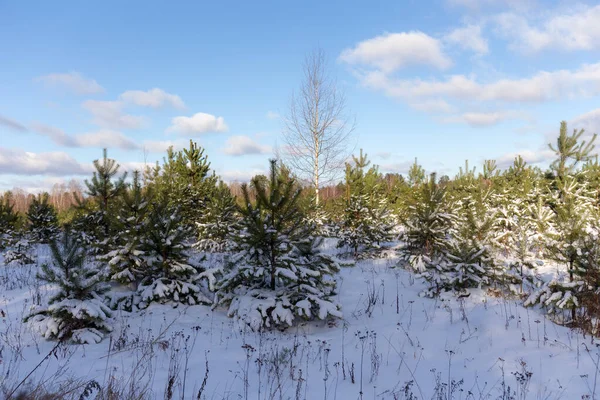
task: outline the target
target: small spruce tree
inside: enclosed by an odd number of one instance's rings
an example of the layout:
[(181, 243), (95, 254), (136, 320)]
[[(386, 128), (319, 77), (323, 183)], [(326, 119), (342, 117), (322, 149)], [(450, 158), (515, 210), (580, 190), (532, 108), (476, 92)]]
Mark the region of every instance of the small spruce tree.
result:
[(590, 287), (595, 291), (594, 282), (586, 282), (586, 276), (594, 276), (586, 273), (586, 266), (590, 265), (585, 251), (586, 239), (590, 234), (590, 224), (595, 206), (595, 193), (589, 190), (584, 180), (580, 179), (584, 174), (578, 170), (579, 163), (591, 161), (596, 135), (594, 134), (589, 141), (582, 140), (583, 130), (575, 131), (570, 136), (567, 132), (567, 124), (563, 120), (555, 146), (549, 143), (549, 148), (556, 153), (556, 159), (551, 165), (553, 176), (552, 187), (555, 191), (550, 203), (554, 213), (553, 223), (555, 231), (550, 233), (549, 252), (552, 258), (567, 269), (565, 273), (545, 284), (538, 290), (532, 293), (524, 304), (530, 306), (541, 304), (551, 313), (557, 315), (558, 322), (568, 321), (558, 310), (570, 310), (570, 322), (577, 322), (577, 308), (581, 305), (579, 295)]
[(370, 164), (366, 155), (361, 151), (358, 157), (353, 156), (353, 163), (346, 163), (346, 175), (347, 199), (343, 217), (338, 232), (339, 241), (337, 247), (349, 247), (352, 251), (354, 258), (358, 258), (361, 252), (380, 249), (382, 243), (392, 240), (393, 236), (392, 230), (396, 224), (395, 220), (389, 209), (381, 183), (381, 177), (376, 166), (372, 166), (367, 169)]
[(148, 216), (148, 221), (141, 248), (144, 253), (144, 258), (146, 266), (140, 283), (138, 287), (139, 301), (135, 301), (140, 308), (146, 307), (153, 302), (165, 303), (172, 302), (176, 306), (180, 304), (194, 305), (200, 303), (211, 303), (211, 301), (203, 295), (199, 286), (194, 283), (199, 271), (190, 264), (188, 250), (190, 246), (187, 241), (191, 235), (191, 228), (183, 222), (183, 218), (178, 208), (170, 205), (168, 199), (162, 197), (155, 204)]
[(45, 338), (78, 343), (97, 343), (101, 341), (104, 335), (112, 330), (109, 322), (111, 315), (109, 308), (105, 305), (101, 296), (108, 290), (108, 286), (103, 282), (98, 272), (97, 266), (86, 262), (86, 254), (79, 242), (67, 229), (59, 242), (55, 240), (50, 243), (50, 247), (53, 261), (51, 265), (43, 264), (37, 278), (44, 282), (57, 286), (57, 292), (51, 297), (47, 306), (33, 311), (25, 320), (30, 321), (37, 327)]
[(414, 196), (408, 206), (406, 214), (402, 221), (404, 228), (401, 238), (404, 245), (399, 249), (400, 265), (421, 274), (438, 266), (441, 262), (447, 250), (447, 243), (455, 228), (457, 218), (454, 205), (449, 201), (447, 194), (447, 186), (440, 185), (436, 180), (436, 175), (432, 173), (427, 182), (417, 188)]
[(208, 203), (206, 208), (200, 218), (200, 222), (197, 222), (198, 234), (198, 240), (194, 246), (201, 251), (216, 253), (222, 253), (228, 251), (233, 245), (231, 238), (232, 233), (237, 223), (237, 208), (235, 200), (226, 184), (222, 182), (217, 187), (214, 194)]
[(298, 201), (301, 191), (294, 179), (280, 174), (275, 160), (271, 160), (270, 179), (266, 182), (256, 178), (251, 181), (256, 194), (256, 203), (252, 203), (248, 185), (242, 185), (244, 202), (240, 210), (242, 216), (241, 229), (237, 234), (235, 252), (222, 279), (217, 284), (214, 306), (228, 306), (228, 314), (256, 330), (267, 328), (284, 328), (292, 325), (298, 320), (325, 319), (329, 317), (341, 317), (339, 306), (331, 298), (337, 285), (332, 276), (338, 269), (338, 265), (329, 257), (320, 252), (318, 240), (312, 237), (311, 227), (306, 225)]
[(59, 232), (58, 219), (56, 211), (52, 205), (48, 201), (49, 197), (48, 193), (42, 193), (33, 199), (30, 205), (27, 213), (27, 217), (29, 224), (29, 232), (32, 240), (39, 243), (48, 243), (56, 237)]
[(132, 183), (130, 189), (122, 192), (120, 207), (116, 213), (115, 224), (115, 236), (113, 240), (113, 249), (101, 259), (108, 261), (111, 279), (124, 284), (129, 284), (136, 290), (146, 268), (145, 253), (142, 247), (145, 234), (148, 228), (147, 217), (151, 205), (152, 193), (142, 187), (139, 171), (134, 171)]
[(3, 250), (15, 243), (17, 234), (17, 226), (19, 219), (18, 213), (14, 210), (14, 204), (12, 204), (10, 194), (5, 194), (0, 197), (0, 250)]
[[(103, 160), (94, 160), (93, 164), (95, 168), (91, 181), (85, 181), (88, 197), (87, 201), (79, 200), (80, 208), (84, 208), (85, 213), (82, 219), (78, 222), (79, 228), (83, 230), (91, 240), (90, 243), (96, 254), (103, 255), (107, 253), (111, 247), (114, 230), (113, 223), (115, 201), (126, 188), (125, 180), (128, 172), (124, 172), (119, 178), (115, 178), (119, 171), (120, 165), (113, 159), (108, 158), (107, 153), (107, 149), (103, 149)], [(93, 208), (89, 209), (91, 205)]]

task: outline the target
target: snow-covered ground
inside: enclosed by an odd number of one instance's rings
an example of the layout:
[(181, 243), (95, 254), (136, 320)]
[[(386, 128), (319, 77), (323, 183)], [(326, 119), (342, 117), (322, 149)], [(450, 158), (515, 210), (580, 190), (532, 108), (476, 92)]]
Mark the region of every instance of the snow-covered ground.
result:
[[(432, 399), (563, 399), (600, 398), (600, 387), (596, 390), (600, 350), (593, 339), (552, 323), (540, 311), (523, 308), (519, 300), (506, 300), (482, 290), (471, 291), (470, 296), (458, 299), (448, 295), (437, 299), (418, 297), (424, 285), (409, 272), (393, 268), (394, 258), (359, 261), (354, 267), (343, 268), (339, 275), (338, 300), (343, 306), (344, 319), (330, 326), (326, 323), (311, 323), (283, 332), (257, 333), (241, 328), (220, 309), (198, 306), (173, 308), (167, 305), (153, 305), (139, 314), (114, 313), (114, 334), (99, 344), (61, 346), (36, 369), (31, 378), (35, 382), (46, 380), (52, 383), (72, 377), (105, 385), (113, 376), (125, 384), (152, 388), (152, 398), (168, 398), (169, 387), (173, 399)], [(51, 289), (36, 284), (35, 267), (10, 267), (0, 266), (0, 380), (12, 384), (19, 382), (54, 348), (55, 343), (46, 341), (20, 321), (35, 301), (44, 303)], [(38, 248), (40, 263), (49, 256), (47, 248)]]

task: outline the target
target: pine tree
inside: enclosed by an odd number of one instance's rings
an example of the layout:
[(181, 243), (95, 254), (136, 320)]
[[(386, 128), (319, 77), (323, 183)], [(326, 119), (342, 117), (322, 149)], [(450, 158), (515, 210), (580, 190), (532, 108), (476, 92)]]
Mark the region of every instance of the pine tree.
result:
[(402, 221), (405, 229), (401, 237), (403, 241), (403, 247), (399, 250), (400, 260), (400, 265), (422, 274), (437, 267), (443, 260), (443, 256), (447, 250), (447, 243), (456, 226), (456, 216), (454, 206), (448, 199), (447, 186), (443, 186), (437, 183), (435, 174), (431, 174), (428, 182), (419, 187), (408, 208), (406, 217)]
[(215, 190), (214, 194), (208, 203), (197, 225), (198, 229), (198, 240), (194, 246), (201, 251), (216, 253), (222, 253), (228, 251), (233, 245), (231, 238), (232, 233), (237, 223), (237, 209), (235, 200), (227, 186), (222, 181)]
[(0, 197), (0, 250), (3, 250), (15, 243), (16, 231), (19, 218), (18, 214), (14, 210), (14, 204), (11, 203), (11, 195), (8, 193)]
[(367, 195), (352, 194), (347, 203), (344, 213), (344, 220), (338, 231), (338, 247), (349, 247), (352, 251), (354, 258), (358, 258), (360, 250), (375, 244), (370, 235), (371, 227), (373, 222), (370, 216), (370, 210), (368, 206), (368, 200)]
[(567, 132), (567, 123), (562, 120), (558, 137), (555, 145), (549, 144), (550, 150), (554, 151), (557, 157), (555, 161), (551, 164), (551, 168), (555, 172), (558, 179), (563, 179), (568, 175), (574, 172), (578, 163), (587, 161), (592, 159), (591, 153), (594, 148), (594, 143), (597, 135), (593, 134), (589, 141), (581, 140), (584, 130), (575, 130), (570, 136)]
[(325, 209), (321, 201), (318, 205), (315, 201), (311, 201), (310, 205), (307, 212), (305, 223), (310, 226), (314, 227), (314, 235), (322, 237), (332, 237), (336, 236), (336, 227), (329, 214)]
[(56, 237), (59, 234), (58, 219), (56, 211), (52, 205), (48, 203), (49, 196), (48, 193), (43, 193), (34, 198), (28, 209), (27, 216), (29, 223), (29, 230), (32, 240), (39, 243), (48, 243)]
[(212, 303), (201, 292), (200, 287), (194, 283), (199, 271), (190, 264), (188, 250), (190, 246), (187, 242), (191, 233), (190, 227), (184, 223), (178, 208), (170, 205), (167, 199), (162, 198), (156, 203), (148, 215), (148, 221), (141, 248), (144, 253), (144, 258), (146, 266), (140, 283), (138, 287), (139, 300), (134, 301), (141, 308), (148, 306), (152, 302), (162, 303), (173, 302), (176, 307), (179, 303), (191, 305), (201, 303)]
[(105, 333), (112, 331), (109, 321), (112, 314), (101, 297), (108, 289), (107, 285), (103, 283), (95, 265), (86, 263), (86, 254), (76, 238), (67, 229), (64, 233), (60, 242), (55, 240), (50, 243), (50, 247), (53, 261), (51, 265), (43, 264), (37, 278), (42, 281), (58, 286), (56, 294), (51, 297), (47, 306), (36, 310), (24, 319), (30, 321), (38, 328), (43, 336), (48, 339), (66, 340), (78, 343), (97, 343), (101, 341)]
[(21, 233), (19, 233), (13, 238), (12, 242), (11, 247), (5, 251), (4, 256), (4, 263), (7, 265), (11, 264), (22, 265), (29, 265), (35, 263), (35, 257), (32, 253), (32, 245), (27, 236)]
[(115, 236), (113, 240), (113, 249), (101, 258), (107, 261), (110, 268), (111, 279), (124, 284), (131, 284), (135, 290), (146, 269), (145, 253), (142, 248), (145, 234), (148, 228), (147, 217), (151, 205), (152, 193), (142, 187), (139, 171), (134, 171), (131, 188), (122, 192), (120, 206), (116, 213), (115, 224)]
[(418, 186), (426, 181), (426, 174), (424, 168), (419, 164), (416, 157), (414, 162), (409, 169), (408, 174), (408, 184), (412, 187)]
[(104, 149), (102, 161), (98, 160), (94, 160), (95, 171), (91, 181), (84, 181), (87, 188), (88, 199), (95, 203), (91, 206), (90, 201), (84, 201), (80, 200), (80, 208), (85, 209), (85, 215), (77, 223), (78, 228), (84, 231), (91, 240), (91, 244), (97, 254), (103, 255), (107, 253), (111, 247), (110, 243), (112, 239), (113, 230), (114, 202), (126, 187), (125, 180), (128, 172), (124, 172), (119, 178), (114, 179), (119, 171), (120, 165), (113, 159), (108, 158), (107, 153), (107, 149)]
[[(475, 187), (466, 189), (473, 194), (468, 195), (460, 201), (460, 207), (458, 211), (458, 223), (450, 238), (443, 268), (443, 289), (459, 291), (469, 288), (486, 286), (496, 280), (505, 280), (504, 271), (496, 262), (493, 252), (493, 246), (496, 240), (493, 229), (496, 218), (496, 214), (489, 203), (492, 192), (486, 185), (485, 181), (475, 181), (471, 184)], [(436, 289), (440, 289), (440, 284), (436, 282)]]
[(584, 130), (575, 130), (572, 135), (567, 135), (567, 124), (563, 120), (555, 147), (549, 143), (549, 148), (555, 152), (557, 157), (551, 166), (554, 176), (553, 186), (555, 193), (551, 200), (551, 204), (554, 214), (553, 223), (555, 231), (550, 233), (549, 250), (551, 257), (560, 264), (567, 266), (568, 281), (564, 274), (541, 286), (542, 288), (532, 293), (524, 305), (530, 306), (541, 303), (550, 313), (554, 313), (558, 310), (571, 309), (571, 322), (577, 321), (577, 309), (581, 303), (579, 296), (586, 291), (588, 286), (595, 290), (593, 281), (586, 283), (585, 276), (595, 276), (587, 273), (586, 268), (590, 264), (585, 253), (586, 242), (590, 234), (590, 223), (593, 219), (595, 203), (595, 193), (588, 190), (585, 180), (579, 180), (583, 175), (577, 168), (579, 163), (591, 160), (594, 147), (595, 133), (589, 141), (581, 140)]
[(372, 166), (367, 169), (370, 164), (366, 155), (361, 151), (359, 157), (353, 156), (353, 164), (347, 163), (346, 168), (347, 201), (342, 222), (338, 230), (338, 247), (351, 247), (354, 258), (358, 258), (361, 251), (380, 249), (382, 243), (390, 241), (393, 236), (392, 231), (396, 223), (394, 218), (389, 209), (381, 183), (381, 177), (376, 166)]
[(301, 191), (293, 179), (283, 177), (279, 172), (275, 160), (272, 160), (268, 185), (256, 178), (251, 181), (256, 195), (256, 204), (252, 203), (248, 185), (242, 185), (244, 202), (240, 210), (242, 216), (241, 229), (236, 240), (235, 254), (231, 257), (226, 273), (217, 286), (214, 306), (229, 306), (228, 315), (248, 324), (254, 330), (277, 327), (282, 328), (293, 325), (297, 319), (323, 319), (341, 316), (338, 305), (331, 300), (336, 284), (332, 276), (339, 268), (331, 258), (319, 252), (319, 241), (311, 236), (311, 228), (306, 225), (298, 201)]
[(203, 214), (214, 194), (217, 186), (218, 180), (214, 173), (210, 174), (210, 163), (204, 149), (190, 139), (189, 148), (175, 152), (172, 147), (168, 149), (162, 167), (157, 167), (146, 174), (157, 197), (164, 197), (168, 199), (171, 206), (179, 207), (184, 223), (194, 229), (197, 223), (202, 223)]

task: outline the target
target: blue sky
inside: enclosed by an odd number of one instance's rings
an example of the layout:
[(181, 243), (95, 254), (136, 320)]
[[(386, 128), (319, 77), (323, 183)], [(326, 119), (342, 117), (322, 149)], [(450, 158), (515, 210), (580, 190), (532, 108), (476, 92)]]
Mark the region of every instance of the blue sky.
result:
[(128, 170), (161, 159), (167, 146), (183, 147), (191, 138), (205, 148), (214, 169), (226, 180), (244, 180), (266, 169), (273, 147), (281, 143), (281, 133), (291, 94), (300, 85), (304, 56), (317, 47), (323, 49), (338, 83), (346, 92), (348, 111), (356, 117), (355, 149), (363, 148), (383, 172), (405, 172), (415, 156), (428, 171), (453, 174), (467, 157), (474, 166), (486, 159), (496, 159), (501, 166), (508, 165), (518, 152), (531, 162), (546, 165), (551, 156), (545, 144), (555, 136), (561, 120), (600, 134), (600, 6), (594, 3), (529, 0), (461, 0), (405, 1), (201, 2), (108, 1), (0, 2), (0, 191), (17, 186), (35, 191), (72, 178), (83, 179), (91, 173), (91, 161), (101, 155), (102, 146)]

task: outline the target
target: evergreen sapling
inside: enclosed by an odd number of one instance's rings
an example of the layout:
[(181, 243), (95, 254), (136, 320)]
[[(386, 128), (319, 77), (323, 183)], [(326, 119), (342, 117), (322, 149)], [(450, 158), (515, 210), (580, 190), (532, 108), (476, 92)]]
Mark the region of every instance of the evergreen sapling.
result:
[(341, 317), (340, 306), (330, 298), (335, 292), (336, 283), (332, 276), (340, 269), (336, 262), (319, 251), (320, 241), (311, 236), (311, 227), (306, 225), (298, 201), (301, 190), (293, 179), (279, 173), (275, 160), (271, 160), (271, 178), (266, 182), (255, 177), (252, 182), (256, 195), (256, 203), (251, 202), (248, 185), (242, 185), (244, 204), (240, 209), (242, 217), (240, 230), (237, 235), (235, 251), (229, 262), (223, 278), (217, 283), (214, 307), (228, 306), (228, 315), (255, 330), (270, 328), (285, 328), (293, 325), (299, 320), (326, 319), (330, 317)]
[(50, 243), (52, 258), (52, 264), (43, 264), (37, 278), (42, 281), (57, 286), (57, 291), (49, 300), (48, 306), (34, 310), (25, 320), (31, 322), (45, 338), (78, 343), (97, 343), (101, 341), (105, 334), (112, 330), (110, 323), (111, 313), (108, 307), (104, 304), (102, 296), (110, 287), (102, 280), (96, 265), (86, 262), (86, 253), (72, 233), (66, 230), (60, 241), (55, 240)]

